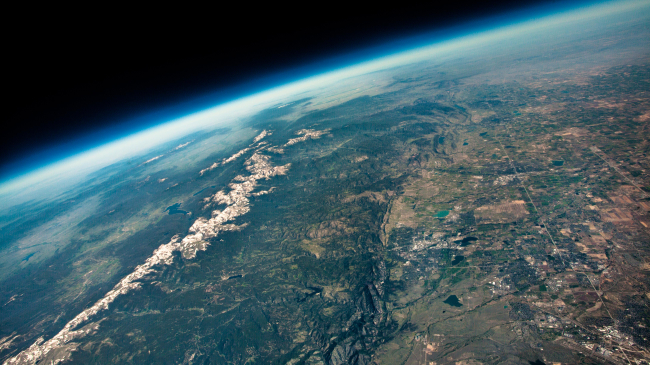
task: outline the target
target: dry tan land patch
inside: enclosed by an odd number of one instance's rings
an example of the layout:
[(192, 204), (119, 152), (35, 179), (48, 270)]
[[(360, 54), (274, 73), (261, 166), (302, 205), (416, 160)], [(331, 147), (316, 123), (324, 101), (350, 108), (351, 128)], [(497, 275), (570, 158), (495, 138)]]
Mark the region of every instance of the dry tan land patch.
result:
[(619, 208), (611, 208), (613, 209), (602, 210), (601, 215), (602, 219), (607, 222), (620, 223), (626, 223), (632, 221), (632, 217), (631, 213), (627, 210)]
[(474, 213), (477, 223), (481, 224), (504, 223), (519, 219), (529, 214), (526, 208), (524, 200), (513, 200), (515, 201), (505, 202), (498, 204), (481, 206), (475, 209)]

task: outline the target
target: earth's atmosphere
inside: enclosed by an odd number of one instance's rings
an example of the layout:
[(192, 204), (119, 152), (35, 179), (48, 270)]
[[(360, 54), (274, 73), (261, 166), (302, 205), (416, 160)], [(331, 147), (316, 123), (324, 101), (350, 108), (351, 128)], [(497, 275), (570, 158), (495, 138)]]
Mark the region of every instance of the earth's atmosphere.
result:
[(46, 181), (32, 177), (5, 183), (0, 224), (0, 358), (6, 364), (108, 363), (205, 364), (648, 364), (650, 351), (650, 2), (619, 2), (589, 7), (415, 50), (317, 85), (259, 103), (227, 121), (214, 117), (211, 122), (85, 174), (60, 169)]

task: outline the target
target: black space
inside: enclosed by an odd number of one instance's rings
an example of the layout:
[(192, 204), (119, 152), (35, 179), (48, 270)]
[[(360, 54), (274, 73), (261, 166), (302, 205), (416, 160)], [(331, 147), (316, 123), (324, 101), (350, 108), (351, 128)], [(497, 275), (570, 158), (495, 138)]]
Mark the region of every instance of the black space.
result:
[(5, 90), (4, 140), (0, 147), (0, 176), (19, 165), (50, 158), (62, 149), (80, 149), (90, 140), (101, 140), (103, 135), (123, 134), (140, 129), (147, 123), (129, 124), (130, 119), (219, 90), (230, 90), (213, 99), (235, 97), (255, 88), (257, 79), (280, 73), (290, 75), (292, 69), (406, 37), (437, 30), (536, 6), (563, 4), (556, 1), (519, 1), (454, 2), (440, 1), (408, 6), (393, 2), (388, 6), (380, 2), (367, 3), (366, 8), (353, 10), (339, 5), (322, 2), (280, 7), (277, 2), (260, 8), (252, 2), (241, 3), (233, 8), (205, 7), (163, 10), (164, 15), (127, 9), (41, 9), (37, 15), (30, 12), (15, 16), (14, 22), (4, 26), (3, 60), (5, 61), (3, 83)]

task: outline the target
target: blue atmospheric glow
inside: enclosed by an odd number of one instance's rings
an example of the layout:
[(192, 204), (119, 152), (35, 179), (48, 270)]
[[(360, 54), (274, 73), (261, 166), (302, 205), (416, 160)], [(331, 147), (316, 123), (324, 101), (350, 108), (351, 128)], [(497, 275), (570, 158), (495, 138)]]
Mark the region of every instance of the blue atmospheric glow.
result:
[(586, 1), (572, 1), (559, 4), (548, 4), (475, 21), (440, 30), (426, 32), (396, 39), (391, 39), (382, 44), (363, 48), (355, 52), (332, 57), (304, 66), (283, 71), (261, 78), (244, 82), (234, 87), (214, 91), (190, 100), (180, 101), (174, 105), (156, 110), (143, 111), (139, 114), (119, 122), (112, 126), (60, 144), (43, 149), (22, 160), (0, 167), (0, 184), (29, 172), (112, 141), (200, 110), (231, 101), (269, 89), (275, 86), (293, 82), (343, 67), (446, 40), (477, 33), (498, 27), (546, 16), (591, 3)]
[(515, 37), (532, 30), (539, 32), (539, 28), (570, 24), (577, 21), (649, 6), (647, 1), (619, 1), (606, 3), (589, 4), (584, 2), (573, 2), (534, 8), (457, 26), (443, 31), (427, 32), (415, 36), (393, 40), (382, 45), (361, 49), (357, 52), (325, 59), (320, 62), (274, 74), (227, 89), (220, 90), (162, 109), (143, 113), (108, 129), (48, 150), (27, 161), (22, 161), (0, 179), (0, 195), (30, 185), (54, 181), (53, 176), (62, 174), (66, 168), (77, 173), (92, 166), (96, 170), (127, 156), (124, 152), (133, 149), (132, 153), (142, 153), (143, 148), (161, 144), (206, 127), (206, 119), (220, 119), (223, 113), (235, 114), (236, 109), (249, 110), (250, 104), (271, 106), (273, 102), (324, 83), (330, 83), (338, 79), (389, 68), (432, 57), (445, 50), (450, 51), (472, 42), (489, 42), (506, 37)]

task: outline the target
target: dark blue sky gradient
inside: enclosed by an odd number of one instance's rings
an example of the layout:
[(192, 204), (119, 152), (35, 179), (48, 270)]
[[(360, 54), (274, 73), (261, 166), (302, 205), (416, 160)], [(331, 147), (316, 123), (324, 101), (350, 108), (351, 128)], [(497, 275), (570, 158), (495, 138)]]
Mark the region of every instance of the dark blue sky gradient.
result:
[[(370, 38), (360, 45), (346, 45), (342, 51), (326, 49), (321, 54), (317, 52), (289, 63), (289, 67), (273, 69), (271, 73), (265, 68), (254, 69), (226, 85), (213, 85), (208, 81), (203, 83), (190, 81), (175, 91), (166, 93), (163, 97), (140, 94), (142, 107), (138, 107), (139, 100), (132, 100), (129, 105), (114, 105), (104, 113), (101, 109), (80, 123), (91, 125), (80, 133), (30, 145), (28, 137), (18, 153), (5, 155), (0, 162), (0, 181), (4, 181), (65, 158), (182, 116), (281, 85), (350, 65), (421, 46), (506, 25), (544, 16), (593, 3), (585, 1), (558, 1), (540, 4), (481, 18), (481, 14), (472, 14), (472, 19), (462, 19), (455, 24), (446, 24), (444, 29), (436, 28), (436, 24), (419, 24), (409, 29), (389, 29), (376, 38)], [(64, 127), (65, 121), (59, 121), (47, 128)], [(20, 131), (20, 117), (14, 126)], [(262, 66), (265, 60), (262, 56), (258, 63)], [(40, 116), (47, 119), (47, 112)]]

